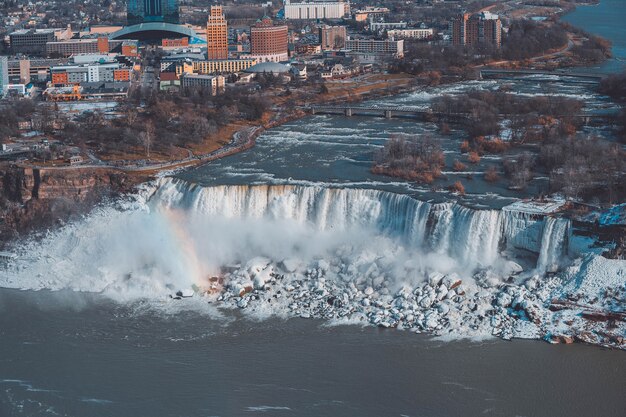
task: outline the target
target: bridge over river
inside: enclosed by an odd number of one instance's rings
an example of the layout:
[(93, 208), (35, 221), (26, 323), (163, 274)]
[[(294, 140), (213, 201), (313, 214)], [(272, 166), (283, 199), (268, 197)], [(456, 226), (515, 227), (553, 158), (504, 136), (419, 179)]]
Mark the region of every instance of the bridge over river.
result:
[[(357, 116), (382, 117), (389, 119), (396, 117), (412, 118), (424, 121), (437, 122), (461, 122), (472, 118), (472, 113), (446, 112), (435, 111), (429, 108), (409, 106), (384, 106), (341, 104), (335, 104), (331, 105), (315, 105), (303, 106), (302, 109), (313, 114), (326, 114), (343, 115), (348, 117)], [(577, 119), (585, 125), (591, 124), (595, 121), (603, 122), (611, 115), (605, 114), (578, 114), (576, 115), (558, 115), (555, 117), (567, 117)], [(509, 114), (499, 114), (504, 118), (514, 116)]]
[[(481, 78), (512, 78), (519, 79), (519, 77), (534, 75), (549, 76), (559, 76), (559, 82), (572, 82), (577, 83), (581, 82), (592, 83), (598, 83), (608, 76), (606, 74), (587, 72), (571, 72), (563, 70), (556, 70), (552, 71), (542, 70), (516, 69), (484, 68), (479, 70), (479, 74)], [(552, 80), (538, 78), (534, 78), (533, 81), (550, 81)]]

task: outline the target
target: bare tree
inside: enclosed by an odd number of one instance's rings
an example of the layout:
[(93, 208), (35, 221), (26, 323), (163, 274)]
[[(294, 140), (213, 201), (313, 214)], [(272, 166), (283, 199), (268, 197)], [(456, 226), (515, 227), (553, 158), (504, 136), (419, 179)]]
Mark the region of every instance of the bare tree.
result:
[(146, 153), (146, 157), (150, 159), (150, 154), (151, 146), (154, 140), (155, 130), (153, 122), (149, 120), (146, 124), (145, 130), (140, 133), (140, 139), (144, 147)]

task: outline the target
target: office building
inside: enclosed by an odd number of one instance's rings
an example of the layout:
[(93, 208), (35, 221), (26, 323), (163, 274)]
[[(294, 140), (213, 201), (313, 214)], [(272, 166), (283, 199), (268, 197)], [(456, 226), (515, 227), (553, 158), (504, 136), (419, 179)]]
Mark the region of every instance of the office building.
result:
[(347, 37), (346, 26), (331, 26), (325, 25), (319, 28), (319, 41), (321, 45), (321, 49), (324, 51), (328, 50), (341, 49), (345, 47)]
[(24, 29), (16, 31), (10, 34), (9, 37), (11, 48), (14, 53), (35, 54), (42, 54), (46, 52), (46, 44), (50, 42), (71, 39), (73, 35), (70, 27), (63, 29)]
[(285, 0), (284, 9), (284, 13), (285, 19), (302, 20), (307, 20), (311, 19), (315, 20), (320, 19), (340, 19), (350, 14), (350, 2), (338, 1), (333, 2), (329, 1), (315, 2), (317, 1), (303, 2), (293, 2), (290, 0)]
[(250, 30), (250, 43), (251, 45), (250, 54), (253, 59), (257, 59), (260, 62), (279, 62), (288, 60), (288, 27), (285, 25), (274, 25), (270, 18), (266, 17), (252, 26)]
[(127, 9), (127, 20), (129, 25), (132, 25), (149, 22), (161, 22), (177, 24), (179, 21), (179, 11), (178, 0), (128, 0)]
[(212, 60), (224, 60), (228, 58), (228, 34), (227, 23), (221, 6), (211, 6), (206, 28), (207, 52), (207, 59)]

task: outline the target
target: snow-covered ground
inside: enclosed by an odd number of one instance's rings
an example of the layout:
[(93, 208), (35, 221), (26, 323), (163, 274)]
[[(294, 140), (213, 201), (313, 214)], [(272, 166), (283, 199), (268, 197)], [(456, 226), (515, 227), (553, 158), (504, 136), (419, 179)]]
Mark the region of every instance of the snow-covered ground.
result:
[[(429, 204), (403, 195), (375, 190), (276, 185), (203, 187), (172, 178), (161, 178), (132, 198), (98, 208), (82, 220), (17, 247), (20, 260), (0, 278), (0, 286), (27, 289), (68, 289), (99, 293), (118, 301), (154, 300), (156, 305), (207, 302), (219, 308), (237, 308), (258, 319), (274, 315), (324, 318), (335, 324), (354, 323), (393, 327), (451, 337), (545, 338), (550, 341), (580, 340), (624, 349), (626, 290), (626, 262), (606, 259), (592, 252), (572, 233), (569, 220), (553, 215), (559, 204), (537, 208), (518, 204), (502, 210), (474, 210), (453, 203)], [(193, 299), (171, 300), (169, 295), (192, 288), (197, 292)]]

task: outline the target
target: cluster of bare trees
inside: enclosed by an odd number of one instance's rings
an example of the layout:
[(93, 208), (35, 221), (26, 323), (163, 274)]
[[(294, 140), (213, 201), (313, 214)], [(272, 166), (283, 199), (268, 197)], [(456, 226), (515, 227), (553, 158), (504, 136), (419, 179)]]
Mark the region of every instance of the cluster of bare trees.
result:
[(87, 113), (66, 124), (64, 131), (60, 133), (63, 139), (80, 146), (89, 145), (93, 148), (106, 152), (128, 152), (140, 147), (148, 159), (153, 151), (170, 153), (177, 147), (201, 143), (211, 136), (217, 133), (220, 128), (236, 120), (258, 120), (262, 115), (267, 103), (261, 98), (240, 93), (234, 90), (232, 94), (219, 96), (212, 96), (206, 92), (196, 91), (177, 93), (160, 93), (137, 99), (143, 102), (143, 107), (131, 100), (120, 108), (122, 116), (114, 119), (107, 118), (99, 111)]
[(419, 136), (403, 135), (393, 135), (386, 143), (383, 149), (379, 150), (374, 157), (374, 164), (372, 168), (372, 173), (394, 176), (425, 183), (432, 183), (434, 179), (441, 176), (441, 170), (445, 164), (445, 160), (443, 152), (438, 142), (430, 136), (426, 135)]
[[(508, 119), (513, 141), (521, 142), (533, 140), (538, 141), (555, 136), (574, 133), (576, 129), (577, 120), (574, 116), (579, 113), (584, 104), (579, 100), (551, 95), (530, 97), (522, 97), (504, 92), (480, 91), (479, 90), (453, 96), (448, 95), (436, 98), (433, 102), (432, 107), (435, 111), (447, 114), (466, 114), (468, 118), (465, 127), (473, 143), (480, 137), (500, 134), (502, 119)], [(477, 152), (493, 153), (490, 149), (481, 147), (473, 146)], [(483, 142), (485, 146), (498, 145), (490, 142)]]
[(570, 197), (612, 202), (623, 201), (626, 196), (626, 153), (621, 146), (599, 138), (579, 135), (579, 136), (558, 138), (542, 145), (539, 155), (539, 163), (550, 174), (550, 185), (552, 191), (559, 191)]
[(35, 106), (33, 101), (29, 99), (12, 99), (12, 100), (4, 100), (0, 106), (0, 141), (3, 141), (10, 137), (18, 135), (18, 122), (21, 120), (29, 120), (35, 111)]

